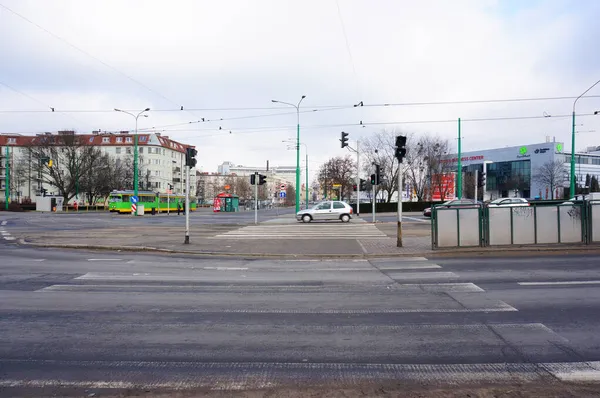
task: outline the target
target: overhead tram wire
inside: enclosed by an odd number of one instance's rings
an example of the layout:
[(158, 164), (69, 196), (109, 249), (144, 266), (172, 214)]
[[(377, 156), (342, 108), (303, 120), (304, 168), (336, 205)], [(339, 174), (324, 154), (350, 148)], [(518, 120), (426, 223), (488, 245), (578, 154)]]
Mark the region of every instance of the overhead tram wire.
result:
[[(0, 7), (41, 30), (47, 34), (60, 41), (79, 52), (93, 59), (109, 69), (135, 83), (170, 103), (179, 107), (180, 111), (185, 109), (184, 107), (136, 79), (132, 77), (83, 49), (73, 44), (33, 21), (23, 15), (0, 3)], [(196, 118), (198, 116), (189, 111), (185, 110)]]

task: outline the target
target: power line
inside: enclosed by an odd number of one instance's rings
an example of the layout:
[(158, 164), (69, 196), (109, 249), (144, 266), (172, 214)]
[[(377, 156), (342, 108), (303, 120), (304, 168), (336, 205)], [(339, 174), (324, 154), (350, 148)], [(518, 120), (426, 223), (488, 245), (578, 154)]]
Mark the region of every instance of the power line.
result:
[(341, 12), (339, 4), (339, 0), (336, 0), (336, 4), (338, 16), (341, 25), (342, 31), (345, 41), (346, 47), (352, 68), (355, 80), (356, 87), (359, 98), (362, 98), (362, 95), (357, 73), (356, 70), (349, 42)]
[[(452, 101), (424, 102), (383, 103), (364, 104), (357, 107), (379, 107), (426, 106), (449, 105), (474, 104), (497, 103), (548, 101), (573, 100), (577, 98), (572, 96), (562, 96), (560, 97), (542, 97), (520, 98), (498, 99), (476, 100)], [(285, 107), (236, 107), (234, 108), (185, 108), (185, 110), (192, 111), (236, 111), (259, 110), (279, 110), (288, 109)], [(347, 105), (334, 105), (312, 106), (310, 113), (315, 109), (320, 111), (325, 110), (336, 110), (357, 108), (356, 105), (349, 104)], [(90, 109), (86, 110), (62, 110), (62, 112), (69, 113), (114, 113), (113, 109)], [(37, 110), (0, 110), (0, 113), (42, 113), (49, 111)], [(152, 112), (181, 112), (180, 108), (175, 109), (153, 109)], [(586, 99), (600, 98), (600, 94), (581, 97)]]
[[(30, 99), (31, 100), (40, 104), (46, 108), (49, 110), (43, 112), (48, 112), (53, 113), (55, 112), (55, 108), (32, 96), (11, 86), (4, 82), (0, 81), (0, 85), (4, 86), (13, 91), (17, 93)], [(62, 111), (58, 110), (57, 112), (79, 123), (83, 123), (85, 125), (88, 123), (83, 122), (71, 115)]]
[[(1, 7), (9, 12), (25, 21), (41, 30), (70, 47), (91, 58), (113, 71), (123, 76), (129, 80), (137, 84), (156, 95), (173, 104), (178, 106), (178, 104), (165, 96), (134, 78), (116, 68), (95, 56), (81, 48), (73, 44), (31, 20), (23, 15), (0, 3), (0, 7)], [(183, 110), (182, 105), (179, 110)]]

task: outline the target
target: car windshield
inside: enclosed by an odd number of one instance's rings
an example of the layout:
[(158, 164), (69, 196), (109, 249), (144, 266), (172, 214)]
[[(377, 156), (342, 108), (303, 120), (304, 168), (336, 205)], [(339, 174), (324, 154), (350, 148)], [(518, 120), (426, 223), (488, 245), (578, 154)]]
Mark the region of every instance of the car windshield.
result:
[(496, 199), (490, 202), (492, 204), (498, 204), (505, 200), (505, 198), (499, 198), (497, 199)]
[(331, 207), (330, 202), (319, 202), (312, 208), (313, 210), (328, 209)]

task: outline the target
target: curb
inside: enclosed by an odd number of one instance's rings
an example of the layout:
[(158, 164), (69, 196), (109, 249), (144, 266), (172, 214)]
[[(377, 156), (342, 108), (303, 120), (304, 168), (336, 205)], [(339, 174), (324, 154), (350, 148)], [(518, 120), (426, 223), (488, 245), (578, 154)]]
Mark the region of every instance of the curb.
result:
[(487, 250), (481, 250), (481, 248), (474, 248), (454, 250), (438, 250), (430, 252), (400, 253), (346, 254), (284, 254), (262, 253), (237, 253), (208, 251), (204, 252), (159, 248), (147, 246), (117, 246), (74, 244), (56, 244), (27, 242), (23, 237), (16, 240), (20, 245), (38, 247), (83, 250), (113, 251), (162, 253), (167, 254), (181, 254), (197, 256), (216, 257), (284, 258), (339, 259), (357, 259), (403, 257), (454, 257), (477, 256), (488, 256), (537, 255), (550, 252), (554, 255), (567, 255), (576, 252), (581, 253), (600, 254), (600, 246), (592, 246), (534, 247), (506, 248), (494, 248)]

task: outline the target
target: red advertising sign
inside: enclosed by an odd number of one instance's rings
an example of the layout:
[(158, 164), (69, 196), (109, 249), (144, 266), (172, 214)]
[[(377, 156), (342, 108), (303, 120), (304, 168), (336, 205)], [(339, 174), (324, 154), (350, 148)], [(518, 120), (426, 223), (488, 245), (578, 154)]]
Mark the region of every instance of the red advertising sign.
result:
[(221, 202), (219, 198), (214, 198), (213, 207), (213, 212), (220, 212), (221, 206)]
[(455, 196), (455, 176), (453, 172), (448, 174), (437, 174), (432, 176), (431, 186), (432, 194), (432, 201), (445, 201), (453, 199)]

